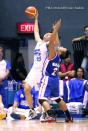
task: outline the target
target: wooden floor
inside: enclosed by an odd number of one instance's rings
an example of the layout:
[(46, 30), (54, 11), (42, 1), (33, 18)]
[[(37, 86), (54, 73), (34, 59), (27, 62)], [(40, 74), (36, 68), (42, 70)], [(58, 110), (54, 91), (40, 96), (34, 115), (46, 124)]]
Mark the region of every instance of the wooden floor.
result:
[(24, 121), (18, 120), (20, 121), (9, 121), (3, 120), (1, 121), (0, 119), (0, 131), (88, 131), (88, 119), (84, 120), (74, 120), (74, 123), (66, 123), (62, 120), (58, 120), (57, 123), (42, 123), (38, 120)]

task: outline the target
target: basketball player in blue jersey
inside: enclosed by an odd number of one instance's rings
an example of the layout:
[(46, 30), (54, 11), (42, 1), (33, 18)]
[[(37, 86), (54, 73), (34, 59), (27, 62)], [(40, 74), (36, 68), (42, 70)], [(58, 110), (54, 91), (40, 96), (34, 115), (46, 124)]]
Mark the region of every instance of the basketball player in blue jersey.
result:
[[(34, 60), (33, 65), (29, 73), (23, 83), (25, 94), (26, 99), (30, 108), (33, 109), (33, 105), (31, 93), (29, 93), (29, 91), (31, 92), (32, 87), (37, 85), (39, 84), (42, 77), (42, 72), (44, 64), (45, 61), (48, 56), (47, 42), (48, 44), (49, 42), (49, 41), (51, 38), (51, 33), (46, 33), (43, 38), (44, 39), (41, 39), (39, 34), (38, 19), (38, 12), (35, 17), (34, 32), (35, 39), (37, 43), (34, 50)], [(55, 26), (56, 26), (58, 32), (60, 30), (61, 22), (62, 21), (58, 21)], [(33, 114), (32, 112), (31, 114)]]
[(61, 60), (60, 56), (61, 57), (64, 57), (64, 59), (67, 55), (68, 57), (68, 50), (66, 48), (60, 47), (59, 47), (57, 52), (55, 47), (57, 44), (57, 42), (55, 40), (56, 35), (52, 33), (51, 36), (52, 39), (49, 42), (49, 55), (45, 63), (45, 64), (44, 68), (45, 67), (44, 71), (45, 69), (45, 74), (42, 80), (41, 86), (39, 92), (39, 103), (44, 107), (45, 111), (44, 116), (43, 114), (40, 120), (42, 122), (50, 122), (55, 121), (54, 113), (55, 113), (52, 109), (51, 111), (51, 107), (48, 101), (49, 99), (54, 100), (56, 101), (60, 108), (61, 109), (63, 110), (66, 116), (66, 117), (65, 121), (68, 122), (73, 122), (73, 119), (70, 114), (67, 108), (66, 104), (63, 100), (63, 99), (59, 97), (59, 92), (58, 88), (59, 86), (59, 82), (58, 82), (59, 80), (58, 73)]
[[(8, 109), (7, 118), (7, 120), (15, 120), (13, 119), (17, 120), (20, 120), (29, 119), (29, 109), (30, 109), (26, 100), (25, 97), (24, 89), (21, 87), (21, 89), (17, 91), (15, 95), (14, 100), (13, 106)], [(37, 116), (39, 116), (41, 112), (40, 108), (38, 107), (36, 106), (38, 106), (36, 101), (35, 101), (38, 94), (38, 92), (34, 86), (31, 91), (31, 95), (33, 96), (33, 104), (34, 108), (36, 111)]]

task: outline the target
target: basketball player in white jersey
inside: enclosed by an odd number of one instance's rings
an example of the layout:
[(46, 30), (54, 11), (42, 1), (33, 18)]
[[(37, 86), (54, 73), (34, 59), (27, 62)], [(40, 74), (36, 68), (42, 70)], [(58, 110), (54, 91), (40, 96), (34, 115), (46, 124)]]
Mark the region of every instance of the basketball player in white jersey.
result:
[[(56, 28), (53, 28), (53, 32), (52, 33), (46, 33), (43, 38), (44, 39), (41, 39), (39, 34), (38, 19), (38, 12), (35, 17), (34, 32), (35, 39), (37, 43), (35, 48), (34, 51), (34, 62), (32, 67), (27, 77), (26, 78), (23, 83), (25, 94), (26, 99), (30, 108), (33, 109), (33, 106), (31, 93), (28, 92), (31, 91), (32, 87), (35, 86), (39, 84), (42, 77), (42, 71), (44, 64), (45, 61), (48, 56), (48, 51), (47, 47), (50, 39), (51, 39), (51, 34), (54, 33), (56, 36), (57, 34), (57, 39), (55, 39), (55, 41), (59, 41), (58, 36), (58, 32), (60, 29), (61, 24), (61, 20), (60, 20), (53, 26), (56, 26)], [(56, 29), (58, 30), (55, 30)]]

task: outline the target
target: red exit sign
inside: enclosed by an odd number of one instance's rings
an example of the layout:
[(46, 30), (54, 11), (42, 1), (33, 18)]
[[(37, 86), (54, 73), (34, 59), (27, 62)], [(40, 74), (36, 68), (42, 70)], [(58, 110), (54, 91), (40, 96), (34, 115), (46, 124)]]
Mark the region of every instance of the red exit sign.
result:
[(20, 33), (33, 33), (34, 31), (34, 23), (24, 22), (20, 22), (22, 23), (17, 23), (17, 32)]

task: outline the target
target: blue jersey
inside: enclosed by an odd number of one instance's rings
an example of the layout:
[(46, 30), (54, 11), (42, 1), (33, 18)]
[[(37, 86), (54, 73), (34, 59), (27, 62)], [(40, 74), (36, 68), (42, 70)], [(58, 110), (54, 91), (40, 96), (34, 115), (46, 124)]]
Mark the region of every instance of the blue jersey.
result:
[(41, 85), (39, 92), (39, 99), (46, 99), (51, 98), (58, 99), (59, 95), (59, 80), (58, 73), (60, 65), (61, 60), (59, 56), (57, 54), (52, 60), (48, 60), (48, 58), (45, 64), (45, 67), (43, 71), (45, 72), (45, 74), (42, 80)]
[(44, 68), (45, 72), (45, 75), (55, 77), (59, 76), (58, 75), (59, 68), (60, 66), (61, 60), (59, 55), (56, 55), (53, 59), (49, 60), (47, 58), (45, 65), (45, 70)]
[(83, 98), (85, 90), (84, 87), (85, 80), (83, 80), (85, 79), (81, 80), (74, 78), (75, 79), (71, 79), (68, 84), (68, 88), (69, 86), (68, 91), (68, 96), (69, 102), (83, 102)]
[[(8, 98), (7, 89), (8, 84), (7, 79), (6, 79), (2, 80), (2, 81), (0, 85), (0, 94), (2, 97), (3, 102), (6, 109), (8, 107), (8, 103), (7, 98)], [(4, 59), (0, 61), (0, 79), (3, 79), (5, 77), (6, 73), (6, 71), (11, 69), (11, 65), (10, 64), (7, 60)]]
[(16, 92), (14, 100), (15, 101), (18, 103), (18, 108), (26, 109), (30, 109), (29, 108), (28, 104), (25, 98), (24, 90), (22, 89), (20, 89), (20, 90)]
[[(25, 97), (24, 89), (21, 89), (17, 91), (15, 95), (14, 102), (15, 100), (18, 104), (18, 108), (25, 109), (29, 109), (29, 107)], [(34, 99), (36, 98), (38, 94), (36, 90), (35, 92), (35, 88), (32, 88), (31, 94), (33, 95), (33, 106), (35, 107), (36, 106), (35, 103)]]

